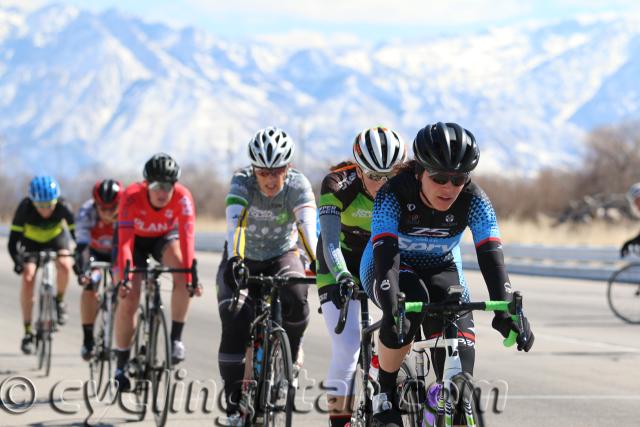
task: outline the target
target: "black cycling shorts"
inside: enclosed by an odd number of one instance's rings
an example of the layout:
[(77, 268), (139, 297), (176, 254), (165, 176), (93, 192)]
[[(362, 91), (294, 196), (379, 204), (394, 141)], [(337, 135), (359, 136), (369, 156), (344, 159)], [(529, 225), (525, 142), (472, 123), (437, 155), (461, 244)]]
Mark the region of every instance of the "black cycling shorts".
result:
[[(52, 250), (50, 251), (70, 250), (70, 237), (69, 232), (65, 229), (53, 239), (43, 243), (34, 241), (23, 237), (20, 242), (23, 248), (25, 253), (34, 252), (47, 251)], [(31, 262), (36, 263), (38, 258), (34, 255), (28, 255), (23, 258), (23, 263)]]

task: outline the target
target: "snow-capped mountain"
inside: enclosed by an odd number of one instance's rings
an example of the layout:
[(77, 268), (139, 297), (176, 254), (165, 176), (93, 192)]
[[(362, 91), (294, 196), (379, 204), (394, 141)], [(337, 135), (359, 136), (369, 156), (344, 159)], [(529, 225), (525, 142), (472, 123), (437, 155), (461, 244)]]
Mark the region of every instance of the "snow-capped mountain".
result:
[(125, 171), (136, 170), (155, 151), (168, 151), (182, 163), (203, 163), (221, 175), (246, 162), (245, 145), (256, 129), (274, 124), (285, 129), (298, 140), (297, 163), (309, 167), (337, 161), (350, 155), (350, 141), (360, 129), (380, 124), (396, 128), (409, 143), (419, 128), (434, 121), (455, 121), (474, 131), (482, 150), (481, 170), (534, 171), (542, 166), (577, 162), (585, 133), (594, 127), (640, 117), (640, 20), (632, 17), (604, 17), (493, 29), (471, 35), (373, 44), (353, 38), (328, 39), (320, 37), (264, 38), (248, 41), (224, 40), (193, 28), (176, 29), (115, 11), (96, 14), (65, 5), (52, 5), (28, 12), (0, 5), (0, 152), (6, 171), (48, 171), (69, 176), (96, 167)]

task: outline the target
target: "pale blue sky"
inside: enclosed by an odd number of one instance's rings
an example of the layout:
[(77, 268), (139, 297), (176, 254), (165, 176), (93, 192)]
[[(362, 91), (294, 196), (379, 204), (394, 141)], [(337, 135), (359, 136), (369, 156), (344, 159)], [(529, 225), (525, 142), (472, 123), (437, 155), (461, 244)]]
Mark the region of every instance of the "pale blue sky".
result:
[[(269, 34), (280, 34), (302, 29), (315, 31), (326, 34), (349, 33), (370, 40), (378, 41), (396, 38), (410, 38), (443, 34), (455, 34), (530, 20), (552, 20), (569, 18), (580, 14), (607, 13), (640, 14), (640, 0), (486, 0), (323, 0), (280, 0), (276, 1), (238, 0), (226, 1), (212, 0), (60, 0), (57, 2), (73, 4), (85, 9), (100, 11), (114, 7), (151, 21), (159, 21), (179, 26), (196, 26), (216, 35), (232, 38)], [(2, 0), (2, 3), (13, 2), (23, 4), (49, 3), (41, 0)]]

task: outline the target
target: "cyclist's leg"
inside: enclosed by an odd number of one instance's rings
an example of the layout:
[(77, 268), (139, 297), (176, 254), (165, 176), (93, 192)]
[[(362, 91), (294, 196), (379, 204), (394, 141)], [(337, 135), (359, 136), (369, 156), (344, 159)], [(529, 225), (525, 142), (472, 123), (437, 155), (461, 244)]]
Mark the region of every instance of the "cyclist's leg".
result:
[[(123, 371), (129, 359), (130, 353), (130, 348), (136, 325), (136, 315), (140, 301), (141, 289), (141, 275), (134, 274), (130, 283), (130, 293), (124, 297), (119, 296), (114, 319), (114, 348), (117, 359), (116, 376)], [(134, 242), (133, 259), (133, 263), (135, 267), (146, 267), (146, 260), (150, 251), (148, 247), (148, 239), (142, 239), (136, 235)]]
[[(22, 311), (22, 315), (25, 331), (25, 335), (32, 335), (32, 316), (34, 301), (34, 295), (37, 265), (37, 258), (33, 256), (31, 257), (25, 257), (23, 260), (23, 271), (21, 277), (21, 283), (20, 302)], [(23, 238), (21, 242), (25, 252), (36, 252), (40, 250), (41, 246), (39, 243)]]
[[(57, 276), (57, 295), (56, 300), (60, 303), (64, 297), (71, 273), (73, 264), (73, 258), (69, 256), (61, 256), (56, 260)], [(50, 242), (46, 245), (51, 249), (55, 251), (60, 255), (70, 255), (70, 237), (68, 231), (64, 230)]]
[[(186, 286), (186, 275), (182, 273), (173, 273), (173, 288), (171, 300), (171, 318), (172, 320), (170, 338), (173, 346), (180, 345), (180, 354), (176, 354), (174, 361), (176, 363), (184, 359), (184, 348), (182, 345), (182, 332), (186, 320), (191, 299)], [(184, 268), (180, 246), (178, 230), (174, 229), (165, 235), (157, 239), (153, 249), (153, 257), (164, 265), (171, 268)]]
[[(281, 289), (280, 295), (282, 303), (283, 327), (287, 333), (291, 349), (292, 362), (295, 363), (298, 357), (304, 332), (309, 323), (308, 284), (294, 284)], [(273, 259), (271, 265), (265, 273), (269, 275), (279, 275), (299, 277), (305, 277), (305, 270), (297, 250), (295, 249), (285, 253), (278, 257)], [(254, 272), (249, 268), (252, 273)]]
[(237, 305), (233, 313), (229, 310), (233, 295), (233, 288), (224, 282), (223, 274), (227, 261), (226, 245), (222, 260), (217, 275), (217, 290), (218, 310), (222, 325), (222, 331), (218, 354), (218, 361), (219, 371), (224, 383), (224, 388), (226, 400), (226, 411), (228, 416), (238, 412), (238, 406), (242, 389), (241, 385), (245, 374), (245, 355), (250, 336), (250, 324), (254, 317), (254, 305), (253, 300), (246, 289), (242, 291)]
[[(318, 245), (317, 258), (317, 281), (319, 297), (322, 309), (322, 313), (332, 344), (332, 351), (325, 385), (329, 390), (327, 394), (327, 403), (331, 426), (343, 425), (351, 420), (352, 406), (351, 386), (357, 363), (360, 345), (360, 302), (356, 300), (349, 301), (350, 306), (346, 324), (342, 333), (338, 335), (334, 332), (339, 316), (339, 311), (327, 296), (328, 286), (337, 286), (333, 275), (330, 271), (325, 261), (321, 241)], [(348, 270), (359, 276), (359, 258), (355, 256), (345, 256)]]
[[(83, 347), (81, 351), (82, 356), (86, 358), (90, 353), (94, 343), (93, 334), (94, 325), (98, 310), (98, 299), (97, 294), (100, 283), (92, 283), (92, 282), (83, 287), (80, 302), (81, 323), (83, 331)], [(111, 259), (110, 254), (105, 255), (90, 248), (90, 257), (97, 261), (110, 262)]]

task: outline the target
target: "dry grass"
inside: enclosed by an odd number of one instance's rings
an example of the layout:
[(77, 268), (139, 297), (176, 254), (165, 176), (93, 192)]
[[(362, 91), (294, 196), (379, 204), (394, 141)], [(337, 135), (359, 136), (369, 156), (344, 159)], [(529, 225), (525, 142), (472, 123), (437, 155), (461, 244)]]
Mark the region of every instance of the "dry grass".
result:
[[(500, 231), (503, 242), (507, 244), (533, 244), (585, 246), (619, 246), (628, 239), (638, 234), (640, 230), (640, 222), (624, 222), (617, 224), (610, 224), (603, 221), (597, 221), (586, 224), (571, 225), (565, 224), (556, 227), (552, 227), (552, 221), (548, 219), (542, 219), (537, 221), (508, 220), (499, 220)], [(471, 242), (470, 232), (464, 236), (466, 241)]]

